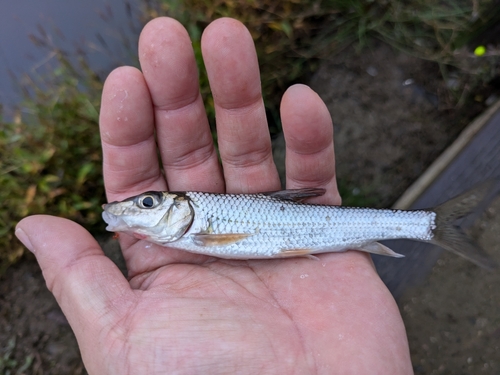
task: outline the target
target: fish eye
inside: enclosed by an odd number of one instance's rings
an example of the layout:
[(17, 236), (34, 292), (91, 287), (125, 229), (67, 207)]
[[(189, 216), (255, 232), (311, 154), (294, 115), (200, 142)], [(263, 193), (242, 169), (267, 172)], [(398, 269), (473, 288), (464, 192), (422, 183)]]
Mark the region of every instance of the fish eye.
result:
[(147, 195), (139, 199), (138, 204), (141, 208), (152, 208), (156, 206), (156, 201), (154, 197), (150, 195)]

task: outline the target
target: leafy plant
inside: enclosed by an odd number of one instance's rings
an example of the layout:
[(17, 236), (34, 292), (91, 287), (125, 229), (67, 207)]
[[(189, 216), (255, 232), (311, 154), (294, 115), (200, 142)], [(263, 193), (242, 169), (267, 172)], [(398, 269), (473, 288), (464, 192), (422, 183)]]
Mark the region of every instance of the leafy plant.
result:
[(0, 187), (0, 272), (20, 257), (23, 253), (23, 248), (15, 239), (13, 231), (15, 224), (22, 218), (28, 215), (41, 213), (58, 215), (75, 220), (90, 227), (99, 221), (99, 206), (104, 201), (98, 119), (101, 85), (99, 79), (82, 63), (78, 73), (61, 53), (59, 60), (60, 66), (50, 77), (50, 81), (44, 80), (31, 87), (33, 91), (31, 98), (25, 102), (24, 107), (30, 114), (25, 121), (19, 116), (12, 122), (0, 121)]

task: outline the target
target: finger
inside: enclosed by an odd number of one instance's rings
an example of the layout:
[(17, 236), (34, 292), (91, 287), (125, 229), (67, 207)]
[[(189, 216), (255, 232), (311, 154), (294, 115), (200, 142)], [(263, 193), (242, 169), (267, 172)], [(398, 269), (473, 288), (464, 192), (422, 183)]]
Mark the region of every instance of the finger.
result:
[(16, 236), (34, 253), (41, 268), (48, 288), (54, 295), (74, 331), (79, 343), (83, 356), (89, 358), (89, 353), (85, 353), (86, 350), (94, 350), (87, 344), (95, 339), (96, 335), (102, 335), (104, 329), (111, 329), (122, 316), (124, 309), (130, 301), (133, 295), (128, 283), (119, 270), (103, 253), (94, 238), (80, 226), (68, 220), (49, 216), (39, 215), (23, 219), (16, 227)]
[(103, 172), (108, 201), (120, 200), (147, 190), (163, 190), (166, 186), (159, 166), (156, 148), (153, 111), (148, 89), (141, 72), (134, 68), (128, 67), (115, 69), (108, 77), (103, 88), (100, 121), (100, 129), (103, 152)]
[(294, 85), (287, 90), (283, 97), (281, 105), (281, 113), (283, 130), (286, 143), (286, 182), (287, 188), (294, 188), (317, 187), (326, 189), (326, 194), (316, 199), (317, 203), (340, 204), (340, 198), (337, 188), (335, 174), (335, 163), (333, 137), (333, 126), (329, 111), (319, 96), (307, 86), (301, 85)]
[(206, 29), (202, 37), (202, 51), (214, 99), (217, 121), (218, 141), (226, 184), (226, 191), (231, 192), (250, 192), (276, 190), (280, 187), (278, 174), (272, 158), (271, 143), (261, 92), (258, 63), (254, 45), (250, 34), (243, 24), (233, 19), (223, 18), (211, 23)]
[[(325, 195), (310, 200), (317, 203), (340, 205), (341, 201), (336, 182), (333, 131), (333, 126), (330, 114), (325, 104), (315, 92), (305, 85), (294, 85), (285, 92), (281, 104), (281, 114), (283, 130), (286, 143), (286, 182), (287, 188), (296, 188), (315, 187), (327, 189)], [(338, 267), (348, 269), (355, 263), (373, 272), (375, 268), (368, 254), (355, 251), (355, 252), (338, 253), (322, 254), (321, 259), (326, 262), (336, 262)]]
[(141, 65), (151, 96), (154, 107), (158, 142), (163, 165), (170, 190), (196, 190), (220, 192), (224, 190), (224, 186), (217, 155), (199, 89), (197, 68), (191, 41), (184, 27), (178, 22), (169, 18), (157, 18), (146, 25), (141, 35), (139, 43), (139, 56)]

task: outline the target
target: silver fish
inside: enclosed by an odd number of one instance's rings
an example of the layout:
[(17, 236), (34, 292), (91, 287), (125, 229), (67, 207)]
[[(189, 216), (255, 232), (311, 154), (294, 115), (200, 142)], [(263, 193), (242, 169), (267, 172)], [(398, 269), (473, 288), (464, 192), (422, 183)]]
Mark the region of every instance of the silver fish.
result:
[(377, 241), (392, 239), (409, 239), (433, 243), (458, 254), (485, 268), (494, 268), (494, 262), (475, 243), (453, 224), (457, 219), (471, 212), (484, 198), (489, 188), (483, 185), (430, 210), (402, 210), (343, 207), (302, 203), (306, 199), (324, 194), (324, 189), (304, 189), (255, 194), (219, 194), (199, 192), (162, 192), (150, 191), (124, 200), (103, 205), (103, 219), (108, 225), (106, 229), (113, 232), (124, 232), (156, 244), (222, 258), (241, 259), (283, 258), (349, 250), (355, 250), (396, 257), (403, 257)]

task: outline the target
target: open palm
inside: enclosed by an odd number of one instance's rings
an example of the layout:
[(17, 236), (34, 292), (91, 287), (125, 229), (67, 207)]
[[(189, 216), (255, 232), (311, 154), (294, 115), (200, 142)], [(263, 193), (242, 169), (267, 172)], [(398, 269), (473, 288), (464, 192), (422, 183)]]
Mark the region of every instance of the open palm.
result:
[[(50, 289), (56, 297), (75, 332), (89, 374), (336, 374), (393, 374), (412, 373), (407, 342), (403, 324), (394, 300), (377, 275), (369, 257), (357, 252), (319, 255), (320, 261), (305, 259), (234, 261), (216, 259), (158, 246), (121, 234), (120, 239), (130, 278), (125, 279), (88, 233), (72, 222), (48, 216), (35, 216), (22, 220), (16, 233), (36, 255)], [(261, 93), (257, 59), (250, 34), (242, 24), (232, 19), (218, 19), (207, 28), (202, 38), (202, 50), (215, 102), (221, 167), (213, 143), (198, 86), (196, 64), (188, 35), (179, 23), (169, 18), (158, 18), (147, 25), (141, 35), (139, 49), (142, 72), (129, 67), (118, 68), (108, 76), (103, 93), (101, 119), (105, 182), (109, 201), (119, 200), (149, 190), (191, 190), (240, 193), (280, 190), (279, 178), (272, 158), (270, 141)], [(320, 187), (328, 192), (312, 201), (319, 203), (340, 204), (340, 198), (336, 187), (331, 117), (321, 99), (306, 86), (297, 85), (290, 88), (282, 99), (281, 113), (286, 145), (287, 188)], [(158, 149), (162, 164), (158, 164)]]

